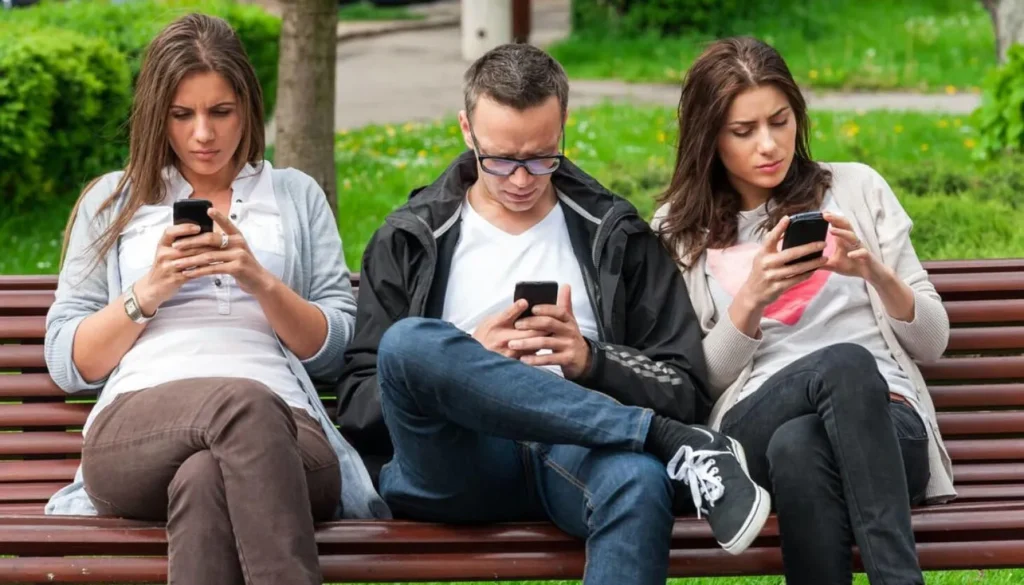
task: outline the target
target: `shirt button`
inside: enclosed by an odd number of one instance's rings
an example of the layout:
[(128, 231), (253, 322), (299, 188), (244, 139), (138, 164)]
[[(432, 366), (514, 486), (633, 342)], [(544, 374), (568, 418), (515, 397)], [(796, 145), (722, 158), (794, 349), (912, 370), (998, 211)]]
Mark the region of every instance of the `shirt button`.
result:
[(236, 220), (237, 218), (237, 214), (232, 213), (230, 216), (231, 221), (232, 220)]
[(221, 279), (217, 278), (214, 281), (215, 286), (219, 287), (223, 284), (222, 283)]
[(240, 199), (236, 199), (235, 202), (238, 203), (242, 203), (242, 200)]

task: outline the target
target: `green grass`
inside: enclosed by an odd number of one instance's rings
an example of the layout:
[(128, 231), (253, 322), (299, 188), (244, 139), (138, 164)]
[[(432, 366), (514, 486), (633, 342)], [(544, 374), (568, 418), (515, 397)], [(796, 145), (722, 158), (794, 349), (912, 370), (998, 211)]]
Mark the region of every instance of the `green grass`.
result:
[[(1024, 580), (1024, 571), (1015, 569), (1013, 570), (983, 571), (959, 571), (926, 573), (926, 585), (1016, 585)], [(745, 577), (674, 579), (669, 581), (669, 585), (785, 585), (783, 577)], [(487, 583), (487, 585), (579, 585), (580, 581), (548, 581), (542, 582), (510, 581), (509, 582)], [(857, 574), (854, 581), (855, 585), (869, 585), (864, 574)], [(443, 585), (440, 583), (422, 583), (418, 585)], [(485, 585), (483, 582), (471, 585)]]
[(402, 6), (377, 6), (368, 1), (362, 1), (341, 6), (338, 11), (338, 19), (344, 21), (374, 21), (397, 20), (421, 20), (425, 17)]
[[(862, 161), (875, 167), (888, 179), (917, 223), (913, 237), (919, 254), (926, 259), (1024, 256), (1024, 174), (1024, 162), (1020, 159), (981, 164), (969, 159), (978, 137), (966, 117), (886, 112), (814, 112), (811, 147), (816, 159), (831, 161)], [(411, 189), (432, 181), (464, 147), (454, 118), (432, 123), (369, 127), (338, 135), (336, 143), (339, 202), (339, 223), (349, 266), (356, 271), (366, 242), (388, 213), (405, 201)], [(573, 112), (567, 124), (568, 156), (614, 191), (631, 199), (647, 218), (653, 213), (655, 196), (668, 182), (674, 158), (675, 124), (672, 109), (606, 104)], [(0, 219), (0, 274), (55, 273), (67, 207), (41, 209), (26, 217)]]
[[(806, 0), (806, 11), (792, 11), (759, 19), (751, 24), (738, 26), (737, 34), (753, 34), (780, 50), (799, 84), (821, 88), (850, 89), (904, 88), (925, 91), (975, 91), (982, 73), (995, 64), (994, 33), (990, 17), (978, 0)], [(576, 35), (549, 48), (573, 78), (615, 78), (633, 81), (678, 83), (683, 73), (710, 39), (697, 33), (674, 38), (646, 38), (632, 39)]]

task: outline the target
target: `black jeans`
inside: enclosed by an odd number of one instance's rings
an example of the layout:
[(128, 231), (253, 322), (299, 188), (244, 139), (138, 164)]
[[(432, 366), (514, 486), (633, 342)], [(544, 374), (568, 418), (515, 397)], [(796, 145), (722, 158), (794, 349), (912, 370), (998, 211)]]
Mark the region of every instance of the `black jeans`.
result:
[(736, 404), (725, 416), (720, 430), (740, 441), (745, 449), (752, 478), (771, 492), (779, 521), (786, 580), (789, 585), (844, 585), (852, 582), (851, 550), (852, 540), (859, 546), (865, 570), (872, 585), (907, 585), (924, 583), (916, 553), (910, 514), (911, 504), (922, 500), (930, 475), (928, 463), (928, 440), (924, 423), (910, 405), (890, 400), (888, 384), (879, 373), (873, 355), (857, 344), (837, 344), (804, 356), (772, 376), (755, 393)]

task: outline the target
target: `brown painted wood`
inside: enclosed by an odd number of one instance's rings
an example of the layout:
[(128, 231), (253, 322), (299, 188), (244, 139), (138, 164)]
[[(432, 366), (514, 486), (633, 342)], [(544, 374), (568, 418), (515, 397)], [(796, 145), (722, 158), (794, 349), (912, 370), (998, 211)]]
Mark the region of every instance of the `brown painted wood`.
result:
[(958, 463), (953, 465), (956, 484), (983, 483), (988, 484), (1002, 482), (1024, 482), (1024, 460), (1006, 463)]
[(41, 316), (0, 316), (0, 340), (16, 340), (33, 339), (42, 340), (45, 335), (45, 317)]
[(1005, 299), (1001, 300), (961, 301), (949, 301), (943, 303), (952, 324), (975, 323), (999, 323), (1024, 322), (1024, 299)]
[(1024, 271), (1024, 258), (1018, 259), (996, 259), (974, 260), (932, 261), (922, 263), (930, 276), (939, 274), (954, 273), (997, 272), (1003, 272)]
[(1024, 296), (1024, 272), (1020, 271), (1012, 272), (987, 272), (967, 274), (961, 273), (949, 273), (932, 275), (930, 279), (941, 296), (945, 297), (949, 296), (966, 295), (973, 297), (983, 293), (1009, 293), (1009, 298)]
[(1024, 350), (1024, 326), (1013, 326), (1011, 327), (983, 327), (951, 330), (947, 351), (1017, 350)]
[(952, 460), (956, 462), (967, 461), (986, 461), (1009, 460), (1020, 461), (1024, 460), (1024, 437), (1015, 439), (951, 440), (945, 441), (946, 448)]
[(45, 362), (42, 345), (0, 345), (0, 369), (45, 368)]
[(73, 404), (61, 402), (54, 402), (50, 403), (12, 404), (0, 405), (0, 428), (76, 426), (84, 425), (91, 408), (90, 404)]
[(929, 391), (937, 409), (966, 408), (983, 408), (1024, 406), (1024, 384), (1016, 383), (1012, 384), (986, 384), (935, 386), (930, 386)]
[(58, 481), (69, 482), (73, 479), (79, 463), (79, 459), (55, 459), (53, 460), (10, 460), (0, 461), (0, 484), (7, 482), (23, 482)]
[(63, 455), (68, 454), (77, 455), (81, 453), (82, 441), (82, 436), (80, 432), (43, 431), (42, 432), (0, 433), (0, 456), (45, 455)]
[[(0, 375), (0, 399), (49, 397), (62, 397), (67, 395), (53, 381), (48, 374), (34, 374)], [(75, 397), (89, 394), (87, 393), (77, 393)]]
[(995, 411), (991, 412), (938, 412), (937, 419), (942, 436), (951, 438), (958, 435), (984, 435), (997, 434), (1024, 433), (1024, 411)]
[(961, 380), (1007, 380), (1024, 379), (1024, 356), (1010, 356), (1006, 357), (983, 357), (945, 358), (935, 362), (920, 364), (920, 368), (925, 378), (931, 381), (944, 380), (954, 381)]

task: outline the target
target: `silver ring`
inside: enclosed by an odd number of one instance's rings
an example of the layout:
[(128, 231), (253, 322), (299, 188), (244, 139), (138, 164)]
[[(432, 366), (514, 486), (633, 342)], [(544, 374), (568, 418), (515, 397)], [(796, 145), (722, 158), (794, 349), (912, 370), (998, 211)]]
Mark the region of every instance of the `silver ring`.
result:
[(220, 249), (224, 249), (228, 247), (229, 243), (229, 238), (228, 234), (222, 232), (221, 237)]

